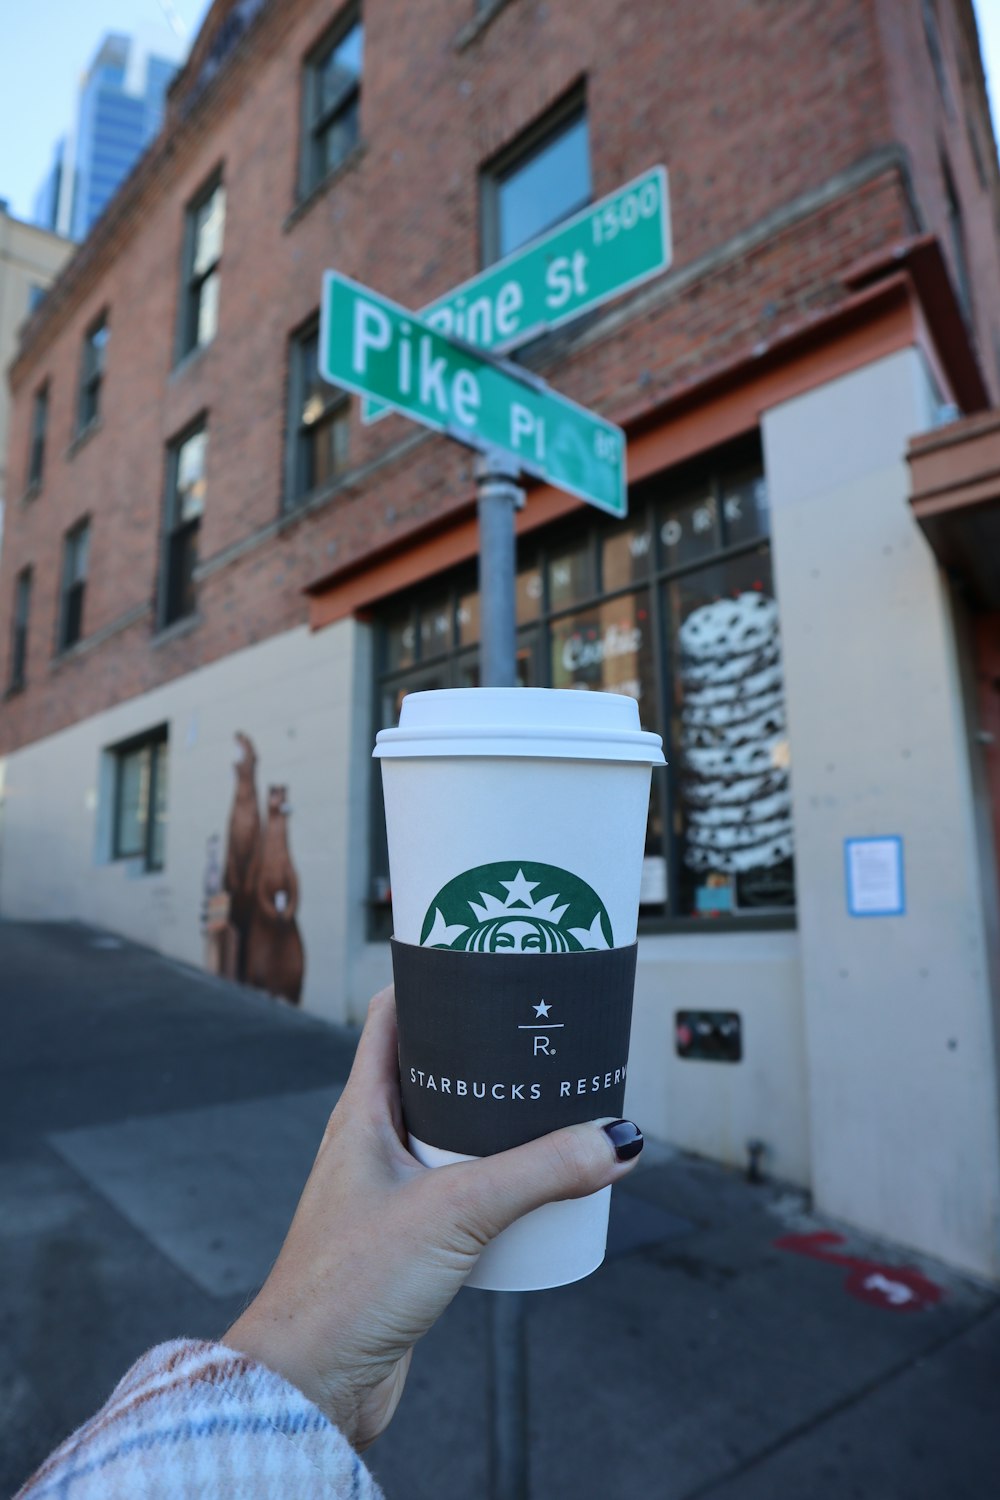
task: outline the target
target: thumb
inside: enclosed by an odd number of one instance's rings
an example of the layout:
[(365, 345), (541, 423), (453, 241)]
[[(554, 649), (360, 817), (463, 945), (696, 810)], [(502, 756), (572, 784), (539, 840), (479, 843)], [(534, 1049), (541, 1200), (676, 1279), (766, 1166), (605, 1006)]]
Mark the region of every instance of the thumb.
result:
[(623, 1178), (633, 1169), (644, 1144), (642, 1133), (632, 1121), (604, 1119), (563, 1128), (513, 1149), (487, 1157), (434, 1170), (432, 1176), (447, 1195), (456, 1219), (482, 1246), (520, 1217), (548, 1202), (587, 1196)]

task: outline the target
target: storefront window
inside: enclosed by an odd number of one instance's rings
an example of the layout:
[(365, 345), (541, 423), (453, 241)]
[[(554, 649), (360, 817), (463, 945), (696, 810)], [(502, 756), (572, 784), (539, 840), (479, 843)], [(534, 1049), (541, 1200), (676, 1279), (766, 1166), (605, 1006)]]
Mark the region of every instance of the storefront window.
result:
[(554, 611), (594, 595), (596, 588), (593, 572), (593, 550), (589, 537), (556, 551), (548, 562), (549, 608)]
[(609, 593), (647, 579), (651, 564), (652, 541), (647, 518), (643, 519), (638, 525), (622, 526), (602, 537), (601, 546), (603, 592)]
[[(642, 919), (695, 925), (784, 918), (795, 908), (789, 746), (786, 722), (779, 623), (770, 562), (767, 491), (758, 452), (742, 449), (734, 462), (721, 462), (711, 471), (666, 474), (631, 495), (627, 522), (589, 516), (522, 543), (517, 582), (517, 679), (521, 685), (619, 692), (636, 699), (643, 726), (663, 735), (668, 766), (653, 775), (641, 896)], [(416, 592), (384, 619), (379, 642), (381, 725), (396, 723), (402, 698), (409, 691), (479, 684), (480, 603), (475, 570), (471, 566)], [(392, 931), (384, 834), (379, 803), (373, 867), (373, 936)]]
[(671, 733), (677, 789), (673, 809), (673, 829), (678, 851), (677, 900), (680, 914), (696, 916), (790, 907), (794, 903), (789, 746), (785, 708), (778, 610), (773, 593), (769, 549), (761, 547), (664, 583), (671, 666)]
[(660, 550), (661, 566), (671, 570), (694, 561), (710, 557), (720, 549), (721, 541), (718, 523), (718, 507), (715, 494), (708, 488), (700, 488), (694, 493), (675, 498), (669, 495), (669, 486), (667, 496), (658, 508), (657, 527)]
[(600, 603), (585, 610), (564, 616), (553, 622), (550, 635), (551, 663), (551, 687), (593, 689), (621, 693), (637, 700), (644, 727), (655, 728), (657, 715), (650, 610), (648, 591), (644, 590)]

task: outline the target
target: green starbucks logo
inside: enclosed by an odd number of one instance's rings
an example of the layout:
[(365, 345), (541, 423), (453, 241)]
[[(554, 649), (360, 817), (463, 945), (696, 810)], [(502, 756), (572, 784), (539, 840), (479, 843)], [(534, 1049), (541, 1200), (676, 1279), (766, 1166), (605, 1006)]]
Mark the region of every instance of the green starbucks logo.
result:
[(500, 862), (479, 866), (456, 877), (443, 887), (427, 910), (421, 934), (421, 946), (480, 952), (562, 953), (610, 949), (613, 945), (613, 931), (606, 908), (592, 888), (573, 874), (548, 864)]

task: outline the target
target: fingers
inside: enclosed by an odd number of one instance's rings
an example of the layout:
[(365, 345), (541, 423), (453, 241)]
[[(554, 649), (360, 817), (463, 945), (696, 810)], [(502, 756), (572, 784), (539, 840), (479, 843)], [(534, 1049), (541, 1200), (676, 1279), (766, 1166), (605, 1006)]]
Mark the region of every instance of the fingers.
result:
[(352, 1081), (357, 1078), (366, 1089), (381, 1091), (389, 1087), (396, 1089), (398, 1085), (397, 1031), (393, 986), (389, 985), (377, 993), (370, 1002), (366, 1020), (359, 1043), (351, 1075)]
[(601, 1120), (565, 1128), (506, 1152), (479, 1160), (440, 1168), (429, 1174), (429, 1182), (447, 1196), (447, 1207), (459, 1224), (483, 1245), (524, 1214), (548, 1202), (586, 1196), (621, 1179), (634, 1168), (642, 1147), (642, 1134), (632, 1122)]
[[(394, 990), (390, 984), (372, 998), (345, 1092), (350, 1100), (350, 1113), (356, 1117), (379, 1122), (389, 1121), (396, 1137), (405, 1145), (405, 1138), (399, 1094), (397, 1036)], [(327, 1126), (327, 1137), (339, 1115), (336, 1109)]]

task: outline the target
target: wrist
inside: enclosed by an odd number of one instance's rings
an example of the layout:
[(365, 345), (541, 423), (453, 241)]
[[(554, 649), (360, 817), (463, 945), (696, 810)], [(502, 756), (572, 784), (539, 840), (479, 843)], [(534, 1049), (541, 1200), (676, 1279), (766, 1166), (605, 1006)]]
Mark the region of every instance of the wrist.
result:
[(352, 1402), (338, 1398), (334, 1381), (322, 1377), (304, 1356), (303, 1341), (299, 1336), (294, 1319), (285, 1319), (285, 1326), (253, 1304), (228, 1330), (219, 1342), (270, 1370), (295, 1387), (322, 1412), (353, 1446), (357, 1446), (356, 1422)]

